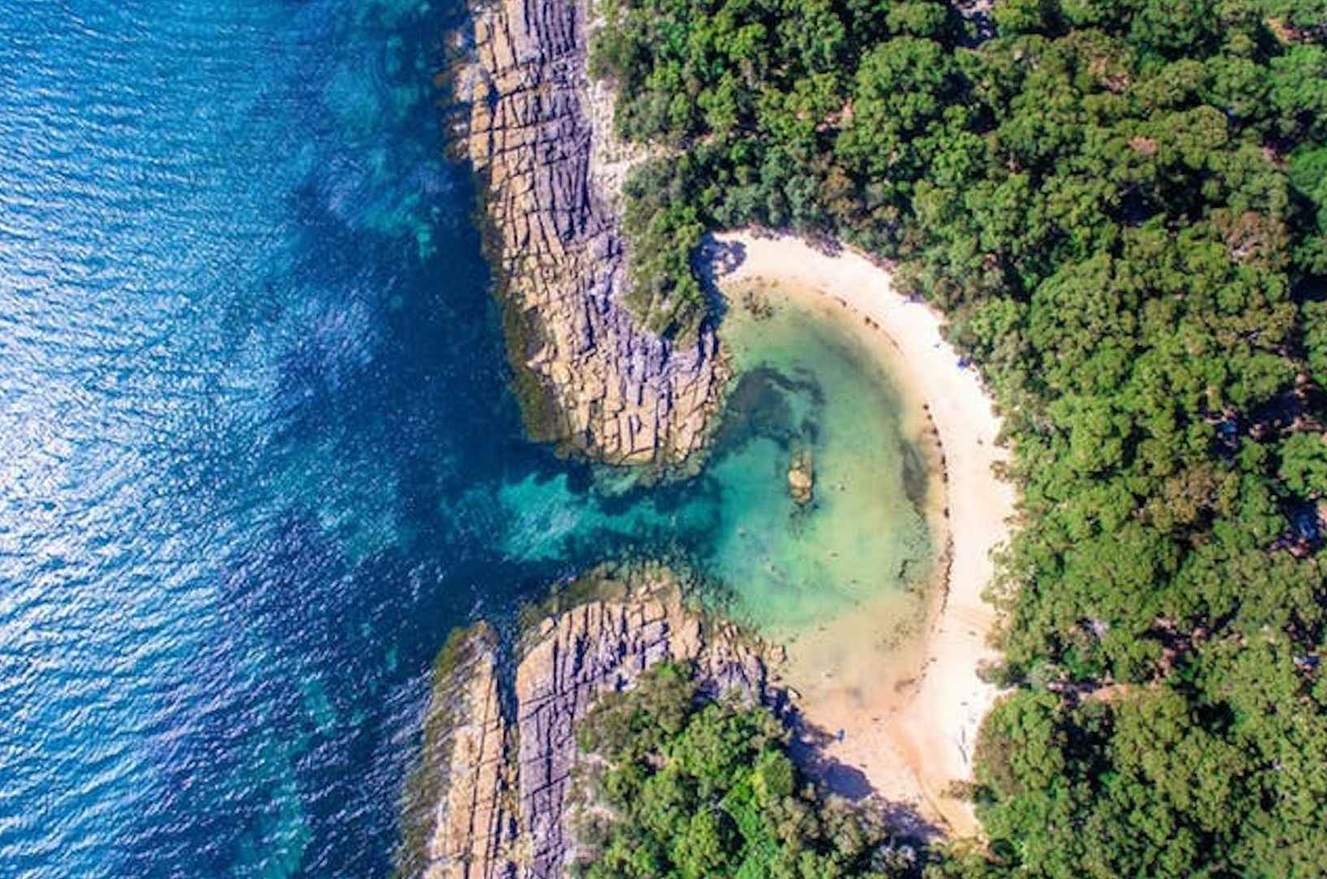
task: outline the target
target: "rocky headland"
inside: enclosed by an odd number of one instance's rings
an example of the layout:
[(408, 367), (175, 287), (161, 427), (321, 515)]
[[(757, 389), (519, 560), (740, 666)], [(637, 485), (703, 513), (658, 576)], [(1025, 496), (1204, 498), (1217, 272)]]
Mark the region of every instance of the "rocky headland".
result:
[[(455, 634), (440, 659), (425, 720), (423, 757), (408, 790), (400, 874), (434, 879), (559, 878), (578, 856), (572, 818), (578, 749), (574, 730), (600, 693), (628, 688), (644, 670), (663, 660), (691, 662), (705, 691), (739, 690), (751, 699), (778, 704), (797, 737), (807, 737), (799, 761), (821, 782), (837, 772), (863, 789), (911, 807), (925, 804), (925, 833), (932, 814), (951, 827), (967, 828), (969, 807), (946, 799), (939, 784), (967, 776), (971, 735), (990, 701), (972, 669), (987, 625), (960, 625), (953, 609), (983, 611), (979, 601), (966, 600), (989, 580), (988, 568), (966, 560), (989, 547), (970, 539), (958, 551), (931, 640), (937, 647), (913, 692), (895, 697), (870, 684), (821, 686), (812, 699), (773, 685), (763, 646), (732, 626), (688, 609), (676, 580), (660, 568), (616, 582), (596, 574), (593, 590), (566, 607), (546, 608), (511, 645), (485, 623)], [(685, 344), (642, 328), (625, 306), (629, 254), (620, 224), (621, 184), (637, 156), (611, 136), (611, 93), (588, 79), (586, 50), (593, 23), (585, 0), (477, 0), (472, 9), (474, 55), (455, 80), (468, 117), (462, 145), (482, 184), (487, 237), (518, 396), (531, 436), (605, 463), (674, 468), (704, 446), (719, 409), (728, 368), (713, 327), (705, 325)], [(788, 494), (804, 509), (816, 505), (816, 462), (802, 449), (789, 458), (786, 475)], [(882, 723), (891, 728), (905, 719), (908, 736), (881, 756)], [(788, 696), (817, 707), (807, 719), (786, 705)], [(747, 261), (760, 248), (743, 240)]]
[(617, 213), (622, 161), (611, 156), (610, 113), (603, 110), (604, 90), (589, 83), (586, 60), (589, 19), (585, 0), (499, 0), (475, 5), (473, 12), (474, 59), (457, 77), (458, 92), (469, 108), (464, 148), (483, 184), (490, 250), (495, 267), (509, 351), (526, 420), (533, 437), (608, 463), (675, 465), (702, 446), (723, 385), (724, 369), (713, 328), (705, 327), (686, 345), (656, 336), (638, 325), (622, 304), (628, 259)]
[(495, 631), (485, 622), (455, 633), (439, 658), (424, 724), (424, 750), (407, 792), (405, 841), (398, 873), (430, 879), (542, 879), (561, 876), (575, 856), (575, 841), (569, 829), (570, 796), (579, 757), (574, 728), (601, 692), (629, 687), (644, 670), (664, 660), (692, 663), (703, 688), (715, 695), (735, 690), (749, 698), (775, 704), (783, 697), (769, 682), (769, 648), (732, 624), (711, 618), (690, 607), (676, 578), (665, 569), (649, 567), (618, 575), (596, 573), (567, 591), (562, 607), (545, 608), (518, 639), (512, 663), (504, 662)]
[(422, 727), (423, 748), (419, 763), (410, 776), (404, 801), (403, 836), (396, 872), (401, 877), (492, 879), (511, 875), (517, 837), (514, 811), (510, 807), (508, 752), (510, 732), (498, 691), (499, 640), (493, 628), (484, 622), (453, 632), (435, 664), (433, 687)]

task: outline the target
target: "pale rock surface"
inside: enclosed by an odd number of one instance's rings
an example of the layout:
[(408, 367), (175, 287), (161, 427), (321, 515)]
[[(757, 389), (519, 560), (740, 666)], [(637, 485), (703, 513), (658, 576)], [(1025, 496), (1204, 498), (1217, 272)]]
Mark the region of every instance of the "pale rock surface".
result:
[(501, 0), (474, 10), (475, 65), (456, 80), (470, 106), (466, 152), (486, 185), (485, 201), (514, 367), (530, 378), (522, 395), (528, 423), (537, 439), (553, 441), (608, 463), (675, 465), (704, 444), (707, 424), (717, 407), (725, 372), (713, 328), (704, 327), (694, 342), (681, 347), (641, 329), (622, 305), (627, 263), (617, 213), (627, 160), (610, 135), (603, 88), (591, 89), (586, 70), (587, 13), (584, 0)]
[[(428, 879), (499, 879), (514, 876), (510, 850), (515, 838), (516, 824), (505, 794), (507, 726), (498, 696), (497, 675), (497, 640), (491, 628), (482, 623), (465, 632), (460, 642), (448, 647), (455, 659), (443, 679), (436, 682), (429, 710), (431, 722), (426, 721), (426, 747), (435, 753), (426, 756), (423, 772), (439, 773), (435, 787), (442, 793), (433, 811), (422, 875)], [(430, 740), (430, 726), (437, 735)]]
[(579, 754), (574, 728), (600, 693), (629, 687), (643, 671), (663, 660), (693, 662), (703, 689), (715, 695), (735, 690), (749, 700), (777, 700), (768, 686), (764, 646), (741, 635), (732, 624), (708, 624), (684, 604), (679, 587), (665, 571), (634, 580), (622, 598), (592, 600), (550, 617), (525, 639), (514, 677), (514, 719), (503, 717), (497, 696), (496, 667), (491, 650), (483, 660), (456, 666), (448, 680), (435, 684), (434, 702), (444, 693), (459, 724), (450, 731), (450, 761), (440, 768), (446, 788), (436, 811), (437, 821), (429, 851), (428, 879), (550, 879), (562, 876), (575, 848), (569, 830), (569, 797)]

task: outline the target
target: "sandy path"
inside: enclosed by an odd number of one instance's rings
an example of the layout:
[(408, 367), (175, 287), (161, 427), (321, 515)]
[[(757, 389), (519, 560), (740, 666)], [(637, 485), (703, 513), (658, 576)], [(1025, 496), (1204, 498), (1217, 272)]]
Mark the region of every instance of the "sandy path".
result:
[(957, 354), (941, 335), (942, 317), (923, 303), (911, 302), (892, 288), (890, 273), (849, 249), (830, 256), (793, 237), (758, 237), (745, 231), (715, 235), (719, 241), (742, 246), (742, 262), (722, 273), (721, 285), (764, 281), (786, 296), (825, 296), (878, 325), (896, 350), (881, 353), (905, 394), (926, 403), (944, 455), (951, 560), (947, 591), (911, 665), (919, 679), (891, 685), (888, 674), (868, 668), (857, 668), (840, 685), (803, 688), (802, 706), (807, 719), (827, 730), (845, 730), (841, 741), (829, 743), (825, 756), (861, 770), (876, 792), (890, 800), (913, 802), (927, 818), (941, 820), (953, 834), (971, 834), (977, 829), (969, 805), (944, 795), (951, 780), (970, 778), (972, 749), (980, 722), (998, 692), (976, 676), (979, 661), (996, 656), (985, 641), (995, 613), (980, 597), (993, 574), (992, 550), (1008, 538), (1007, 520), (1014, 514), (1015, 491), (991, 470), (1005, 455), (994, 443), (1000, 424), (974, 368), (960, 368)]

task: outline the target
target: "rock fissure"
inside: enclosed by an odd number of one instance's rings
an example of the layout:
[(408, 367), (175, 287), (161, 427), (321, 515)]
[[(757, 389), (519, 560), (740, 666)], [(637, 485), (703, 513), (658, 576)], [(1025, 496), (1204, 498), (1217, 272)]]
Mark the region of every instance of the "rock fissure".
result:
[(508, 320), (508, 350), (514, 369), (531, 379), (521, 383), (526, 422), (533, 436), (610, 464), (678, 465), (703, 445), (726, 375), (713, 327), (703, 326), (694, 342), (681, 345), (639, 327), (624, 305), (627, 255), (616, 211), (621, 177), (595, 169), (596, 144), (612, 136), (602, 128), (612, 113), (596, 112), (586, 70), (586, 0), (503, 0), (474, 10), (474, 69), (456, 79), (470, 108), (465, 150), (485, 185), (485, 207), (492, 228), (491, 257), (501, 269), (500, 286), (503, 308), (520, 320)]

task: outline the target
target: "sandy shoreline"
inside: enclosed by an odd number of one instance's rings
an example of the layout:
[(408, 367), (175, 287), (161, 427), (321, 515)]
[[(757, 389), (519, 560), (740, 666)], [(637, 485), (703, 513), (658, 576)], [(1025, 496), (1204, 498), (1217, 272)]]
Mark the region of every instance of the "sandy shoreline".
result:
[[(797, 668), (790, 668), (790, 683), (799, 684), (807, 720), (827, 730), (845, 730), (841, 739), (823, 746), (824, 756), (860, 771), (876, 792), (889, 800), (913, 803), (925, 817), (942, 822), (952, 834), (967, 835), (977, 830), (969, 805), (944, 795), (952, 780), (970, 778), (972, 749), (980, 722), (998, 692), (976, 676), (979, 662), (997, 656), (985, 642), (995, 614), (981, 597), (994, 572), (990, 552), (1006, 540), (1015, 500), (1014, 488), (994, 475), (992, 467), (1006, 456), (994, 443), (1001, 425), (974, 369), (960, 367), (958, 355), (941, 336), (942, 318), (929, 306), (908, 300), (892, 288), (890, 273), (850, 249), (831, 256), (792, 236), (760, 237), (745, 231), (715, 235), (716, 240), (740, 248), (740, 261), (719, 271), (721, 286), (764, 282), (786, 297), (835, 302), (887, 337), (874, 349), (905, 395), (925, 403), (944, 457), (949, 556), (948, 586), (939, 597), (928, 632), (894, 664), (915, 669), (915, 675), (891, 681), (884, 671), (859, 667), (831, 682), (798, 681)], [(860, 629), (862, 614), (842, 625)]]

